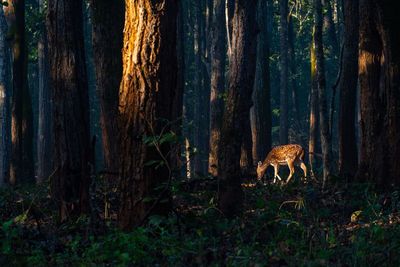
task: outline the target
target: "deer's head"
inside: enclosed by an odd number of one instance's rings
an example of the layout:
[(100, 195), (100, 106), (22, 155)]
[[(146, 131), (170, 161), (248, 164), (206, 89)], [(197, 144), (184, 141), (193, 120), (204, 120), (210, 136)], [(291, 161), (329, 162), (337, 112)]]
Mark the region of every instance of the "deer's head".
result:
[(257, 171), (256, 169), (257, 175), (257, 179), (260, 180), (261, 180), (264, 175), (265, 171), (265, 168), (263, 168), (263, 165), (261, 161), (259, 161), (257, 165)]

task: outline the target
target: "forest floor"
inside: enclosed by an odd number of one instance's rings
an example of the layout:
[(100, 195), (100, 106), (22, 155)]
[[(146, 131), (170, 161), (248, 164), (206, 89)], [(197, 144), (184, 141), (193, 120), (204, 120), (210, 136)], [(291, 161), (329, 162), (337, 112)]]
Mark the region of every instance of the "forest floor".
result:
[[(395, 189), (391, 192), (378, 193), (371, 184), (342, 183), (339, 178), (328, 185), (329, 190), (322, 190), (319, 184), (314, 181), (304, 184), (297, 179), (285, 186), (269, 183), (265, 185), (251, 180), (243, 184), (245, 202), (242, 216), (231, 220), (225, 219), (216, 207), (215, 183), (200, 183), (193, 187), (188, 187), (187, 183), (175, 182), (172, 187), (174, 199), (174, 212), (168, 217), (151, 216), (147, 224), (130, 232), (122, 232), (116, 227), (115, 214), (116, 205), (110, 192), (109, 197), (111, 202), (110, 219), (93, 219), (81, 217), (72, 222), (57, 224), (57, 211), (48, 194), (48, 185), (0, 190), (0, 264), (7, 266), (111, 266), (295, 266), (400, 266), (400, 191)], [(104, 218), (104, 193), (99, 185), (95, 195), (97, 218)]]

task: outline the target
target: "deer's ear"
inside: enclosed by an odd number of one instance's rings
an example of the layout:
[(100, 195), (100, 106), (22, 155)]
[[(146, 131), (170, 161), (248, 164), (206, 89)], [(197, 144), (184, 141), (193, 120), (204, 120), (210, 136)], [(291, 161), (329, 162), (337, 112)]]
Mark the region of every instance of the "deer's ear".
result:
[(258, 166), (261, 166), (262, 164), (262, 162), (260, 160), (258, 163)]

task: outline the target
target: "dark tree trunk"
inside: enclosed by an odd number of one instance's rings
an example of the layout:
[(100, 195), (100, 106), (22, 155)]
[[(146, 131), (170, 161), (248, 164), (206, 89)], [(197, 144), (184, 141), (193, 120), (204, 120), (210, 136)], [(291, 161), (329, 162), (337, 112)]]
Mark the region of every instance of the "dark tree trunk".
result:
[(164, 142), (160, 139), (170, 132), (170, 122), (174, 120), (173, 114), (177, 77), (176, 40), (176, 31), (177, 5), (175, 1), (164, 0), (160, 1), (140, 0), (126, 2), (123, 57), (123, 76), (119, 94), (120, 152), (120, 189), (121, 193), (119, 215), (119, 223), (122, 228), (129, 229), (140, 224), (151, 214), (166, 214), (170, 211), (169, 188), (171, 177), (171, 168), (168, 156), (171, 147), (169, 142)]
[(9, 35), (12, 39), (13, 67), (13, 89), (11, 109), (12, 114), (11, 127), (12, 144), (11, 149), (10, 176), (10, 183), (12, 185), (23, 182), (30, 182), (34, 181), (33, 153), (32, 149), (33, 135), (32, 108), (30, 95), (28, 87), (27, 76), (27, 60), (28, 58), (25, 39), (25, 0), (13, 0), (8, 2), (8, 5), (5, 10), (9, 25)]
[(218, 175), (218, 147), (220, 140), (222, 121), (222, 117), (224, 106), (223, 96), (225, 85), (225, 81), (226, 43), (225, 12), (225, 0), (216, 0), (214, 3), (213, 21), (211, 47), (210, 54), (211, 52), (211, 84), (210, 107), (210, 143), (209, 166), (209, 171), (211, 175), (216, 176)]
[(326, 92), (326, 83), (325, 76), (324, 57), (322, 35), (322, 28), (323, 24), (321, 0), (314, 0), (314, 11), (315, 27), (314, 42), (316, 57), (316, 76), (318, 88), (319, 116), (319, 121), (321, 141), (322, 152), (323, 160), (323, 185), (325, 185), (328, 178), (331, 174), (331, 162), (332, 156), (331, 139), (329, 127), (328, 113), (327, 109)]
[(357, 158), (357, 148), (355, 123), (356, 113), (356, 100), (358, 76), (358, 33), (359, 29), (358, 0), (354, 0), (350, 1), (345, 1), (344, 15), (345, 19), (344, 24), (344, 37), (343, 56), (342, 73), (339, 83), (340, 99), (339, 122), (339, 171), (341, 176), (346, 177), (353, 177), (357, 170), (358, 159)]
[(256, 23), (254, 14), (256, 10), (256, 0), (236, 0), (235, 9), (233, 20), (232, 49), (232, 54), (229, 64), (229, 87), (227, 99), (223, 117), (223, 124), (221, 134), (219, 151), (219, 169), (218, 171), (220, 179), (219, 196), (219, 207), (226, 216), (230, 217), (239, 212), (241, 209), (243, 194), (241, 187), (240, 165), (241, 147), (243, 139), (243, 130), (245, 126), (245, 122), (249, 115), (254, 79), (255, 70), (256, 48)]
[(54, 146), (55, 152), (54, 163), (56, 172), (52, 179), (52, 195), (59, 205), (61, 221), (89, 211), (89, 197), (88, 190), (90, 182), (90, 158), (91, 154), (89, 124), (89, 109), (88, 90), (83, 37), (83, 24), (82, 1), (54, 0), (48, 0), (48, 6), (47, 25), (50, 63), (51, 85), (53, 93), (53, 111)]
[(9, 159), (10, 137), (10, 108), (11, 84), (11, 54), (10, 47), (9, 43), (7, 39), (8, 28), (6, 20), (3, 11), (3, 9), (0, 5), (0, 188), (8, 181), (9, 177)]
[(310, 96), (309, 98), (310, 102), (309, 107), (310, 105), (309, 129), (309, 163), (311, 175), (314, 176), (315, 160), (316, 147), (319, 127), (318, 126), (319, 121), (318, 102), (318, 89), (316, 73), (317, 72), (316, 67), (316, 58), (315, 47), (314, 42), (315, 28), (313, 30), (312, 43), (310, 49), (310, 58), (311, 72), (310, 70), (311, 75), (310, 79), (311, 81)]
[[(300, 124), (300, 116), (299, 109), (298, 96), (297, 89), (298, 91), (296, 80), (298, 79), (297, 75), (296, 64), (295, 41), (295, 35), (294, 30), (293, 19), (292, 15), (289, 15), (288, 20), (288, 62), (290, 69), (290, 77), (289, 82), (290, 80), (291, 104), (292, 118), (294, 122), (293, 126)], [(301, 129), (298, 127), (293, 129), (297, 132)]]
[(288, 13), (288, 1), (286, 0), (279, 1), (280, 21), (280, 121), (279, 138), (280, 144), (288, 144), (288, 77), (289, 79), (288, 72), (288, 19), (287, 21)]
[(331, 0), (322, 0), (322, 4), (324, 8), (326, 11), (323, 16), (324, 25), (330, 45), (332, 48), (333, 55), (338, 55), (339, 53), (339, 47), (338, 42), (335, 25), (333, 19), (333, 15), (331, 3)]
[(384, 187), (388, 187), (392, 184), (400, 185), (400, 165), (397, 161), (400, 157), (400, 57), (398, 49), (400, 45), (400, 18), (397, 13), (397, 1), (386, 1), (360, 0), (359, 76), (361, 105), (361, 151), (359, 171), (357, 175), (359, 180), (373, 181)]
[(256, 70), (254, 86), (253, 99), (254, 104), (251, 115), (253, 142), (253, 160), (256, 162), (264, 160), (271, 147), (271, 114), (270, 91), (269, 53), (269, 40), (268, 25), (267, 21), (271, 15), (270, 10), (270, 6), (273, 2), (269, 1), (258, 1), (258, 10), (257, 14), (258, 26), (260, 30), (257, 41), (257, 51)]
[[(49, 65), (47, 37), (45, 23), (40, 25), (40, 32), (38, 44), (38, 60), (39, 82), (39, 104), (37, 148), (37, 182), (42, 182), (49, 178), (52, 171), (53, 163), (51, 159), (53, 158), (52, 149), (52, 129), (51, 116), (52, 112), (51, 105), (51, 94), (49, 86)], [(39, 0), (38, 2), (40, 12), (44, 10), (44, 0)]]
[(92, 11), (92, 31), (93, 49), (97, 92), (100, 104), (100, 121), (102, 132), (102, 140), (104, 159), (104, 166), (107, 171), (115, 173), (119, 171), (118, 156), (118, 142), (116, 136), (118, 135), (117, 122), (119, 88), (122, 75), (122, 57), (121, 53), (123, 38), (124, 10), (125, 4), (123, 0), (116, 0), (111, 5), (109, 0), (90, 0)]
[(253, 158), (252, 147), (253, 149), (252, 136), (250, 118), (250, 114), (246, 119), (245, 117), (244, 128), (242, 129), (243, 133), (243, 138), (241, 150), (241, 160), (240, 158), (241, 171), (242, 175), (246, 176), (250, 174), (253, 168)]

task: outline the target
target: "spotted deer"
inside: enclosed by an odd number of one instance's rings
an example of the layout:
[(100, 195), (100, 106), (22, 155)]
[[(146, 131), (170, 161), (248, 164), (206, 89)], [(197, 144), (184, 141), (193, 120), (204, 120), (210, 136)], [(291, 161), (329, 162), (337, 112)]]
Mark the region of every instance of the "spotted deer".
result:
[(277, 178), (280, 180), (282, 180), (278, 173), (280, 165), (288, 165), (290, 173), (286, 181), (287, 184), (293, 175), (295, 171), (294, 165), (299, 165), (304, 173), (304, 180), (307, 176), (307, 168), (303, 161), (305, 153), (303, 148), (299, 145), (295, 144), (289, 144), (287, 145), (277, 146), (272, 149), (268, 154), (266, 158), (263, 163), (260, 161), (258, 162), (257, 171), (257, 179), (260, 180), (262, 179), (267, 169), (270, 165), (274, 167), (274, 178), (273, 183), (275, 183)]

